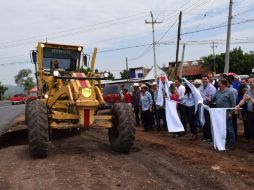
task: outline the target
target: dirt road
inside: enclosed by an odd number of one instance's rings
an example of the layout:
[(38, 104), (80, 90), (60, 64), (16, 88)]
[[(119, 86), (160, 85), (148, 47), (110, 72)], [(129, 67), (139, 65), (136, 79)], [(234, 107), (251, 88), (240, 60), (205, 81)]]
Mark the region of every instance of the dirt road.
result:
[(169, 134), (164, 132), (158, 133), (153, 132), (145, 133), (139, 127), (136, 134), (136, 144), (130, 154), (119, 154), (110, 150), (106, 130), (93, 129), (84, 131), (79, 134), (66, 132), (57, 133), (50, 145), (48, 158), (36, 160), (29, 157), (28, 151), (26, 131), (22, 131), (9, 135), (4, 136), (1, 140), (0, 159), (0, 190), (17, 189), (21, 190), (60, 189), (96, 189), (100, 190), (105, 189), (192, 189), (254, 189), (254, 155), (247, 153), (248, 144), (241, 139), (238, 148), (233, 151), (216, 152), (210, 144), (205, 144), (198, 141), (194, 142), (188, 140), (188, 136), (178, 138), (174, 138)]

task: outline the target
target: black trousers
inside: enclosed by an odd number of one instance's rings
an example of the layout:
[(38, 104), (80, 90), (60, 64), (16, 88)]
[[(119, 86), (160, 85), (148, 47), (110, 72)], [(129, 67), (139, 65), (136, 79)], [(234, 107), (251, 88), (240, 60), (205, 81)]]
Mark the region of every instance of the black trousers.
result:
[[(178, 106), (177, 109), (180, 116), (180, 119), (183, 124), (184, 120), (184, 106), (181, 104), (176, 105)], [(185, 130), (186, 132), (186, 129), (184, 125)]]
[(241, 112), (243, 120), (244, 128), (244, 135), (245, 139), (250, 140), (250, 131), (248, 125), (248, 113), (242, 112)]
[(232, 116), (232, 123), (234, 130), (235, 136), (236, 142), (237, 140), (237, 130), (238, 132), (237, 127), (237, 116), (238, 115), (234, 114)]
[(144, 125), (144, 130), (147, 131), (152, 130), (151, 119), (151, 113), (148, 109), (147, 111), (142, 111), (141, 115), (142, 121), (143, 127)]
[(134, 110), (136, 121), (136, 125), (139, 126), (140, 125), (140, 121), (139, 112), (140, 114), (139, 108), (140, 110), (139, 106), (134, 106)]
[(205, 110), (204, 111), (205, 121), (205, 125), (203, 127), (203, 137), (206, 141), (208, 139), (212, 140), (211, 129), (211, 124), (209, 111)]
[(189, 123), (190, 129), (191, 134), (196, 135), (197, 135), (197, 129), (195, 115), (195, 106), (183, 106), (183, 125), (186, 130), (187, 126), (187, 123)]
[(250, 136), (253, 141), (254, 139), (254, 112), (248, 112), (247, 120), (249, 129), (250, 131)]

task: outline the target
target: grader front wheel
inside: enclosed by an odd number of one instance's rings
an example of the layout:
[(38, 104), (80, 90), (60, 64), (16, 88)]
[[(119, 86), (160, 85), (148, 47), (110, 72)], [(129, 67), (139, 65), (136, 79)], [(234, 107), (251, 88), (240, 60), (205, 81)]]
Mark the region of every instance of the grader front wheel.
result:
[(118, 103), (113, 106), (111, 110), (111, 114), (113, 115), (113, 121), (112, 119), (113, 124), (112, 128), (110, 128), (108, 132), (109, 140), (111, 147), (114, 151), (125, 153), (129, 152), (134, 143), (135, 137), (135, 123), (133, 118), (133, 114), (129, 105), (124, 103)]
[(49, 138), (48, 127), (48, 121), (47, 108), (45, 104), (41, 101), (39, 100), (35, 100), (29, 103), (27, 111), (28, 111), (27, 115), (28, 119), (28, 131), (29, 149), (30, 155), (35, 158), (42, 158), (47, 157), (48, 149)]

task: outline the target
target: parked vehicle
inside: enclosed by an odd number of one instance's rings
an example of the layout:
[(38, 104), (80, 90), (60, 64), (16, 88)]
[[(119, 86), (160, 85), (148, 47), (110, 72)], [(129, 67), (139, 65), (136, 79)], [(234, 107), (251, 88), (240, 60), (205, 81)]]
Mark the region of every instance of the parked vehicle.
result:
[(29, 92), (28, 97), (27, 95), (27, 100), (31, 100), (30, 101), (38, 99), (37, 93), (35, 92)]
[(103, 88), (103, 97), (107, 107), (113, 105), (111, 104), (117, 103), (123, 101), (122, 99), (121, 101), (121, 94), (120, 96), (121, 86), (124, 85), (125, 89), (126, 87), (130, 93), (132, 92), (132, 88), (133, 84), (131, 83), (124, 83), (124, 84), (116, 84), (108, 85)]
[(25, 94), (18, 94), (14, 95), (14, 96), (10, 98), (10, 100), (12, 104), (12, 105), (19, 104), (23, 104), (21, 103), (25, 104), (27, 100), (27, 95)]

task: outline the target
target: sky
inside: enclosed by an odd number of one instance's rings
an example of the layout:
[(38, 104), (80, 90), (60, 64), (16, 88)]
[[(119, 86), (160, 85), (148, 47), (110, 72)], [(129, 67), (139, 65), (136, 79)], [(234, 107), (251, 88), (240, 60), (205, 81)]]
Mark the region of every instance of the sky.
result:
[[(229, 0), (127, 0), (42, 0), (11, 0), (13, 1), (2, 0), (0, 8), (1, 15), (0, 20), (1, 29), (0, 32), (0, 81), (4, 84), (14, 84), (14, 77), (21, 69), (28, 68), (34, 70), (34, 66), (30, 61), (30, 50), (34, 50), (39, 41), (45, 42), (77, 45), (81, 45), (85, 47), (85, 53), (91, 53), (94, 47), (98, 47), (98, 51), (95, 67), (101, 71), (109, 71), (113, 73), (116, 78), (120, 77), (120, 71), (126, 68), (125, 60), (128, 56), (128, 67), (138, 67), (143, 66), (151, 69), (153, 62), (153, 52), (150, 45), (152, 42), (152, 28), (151, 24), (145, 24), (145, 20), (151, 21), (150, 11), (152, 11), (155, 20), (162, 23), (155, 24), (156, 60), (159, 66), (167, 65), (171, 61), (175, 61), (176, 53), (176, 45), (177, 29), (179, 12), (182, 11), (182, 19), (181, 40), (179, 58), (180, 60), (181, 56), (183, 43), (186, 43), (184, 61), (197, 60), (212, 53), (212, 40), (216, 44), (215, 53), (220, 53), (225, 52), (226, 46), (225, 41), (226, 39), (227, 27), (223, 27), (190, 34), (184, 34), (186, 33), (227, 24)], [(232, 26), (231, 41), (231, 45), (230, 49), (241, 46), (244, 52), (254, 51), (254, 22), (249, 20), (254, 19), (254, 4), (253, 0), (233, 0), (233, 16), (232, 23), (237, 24)]]

